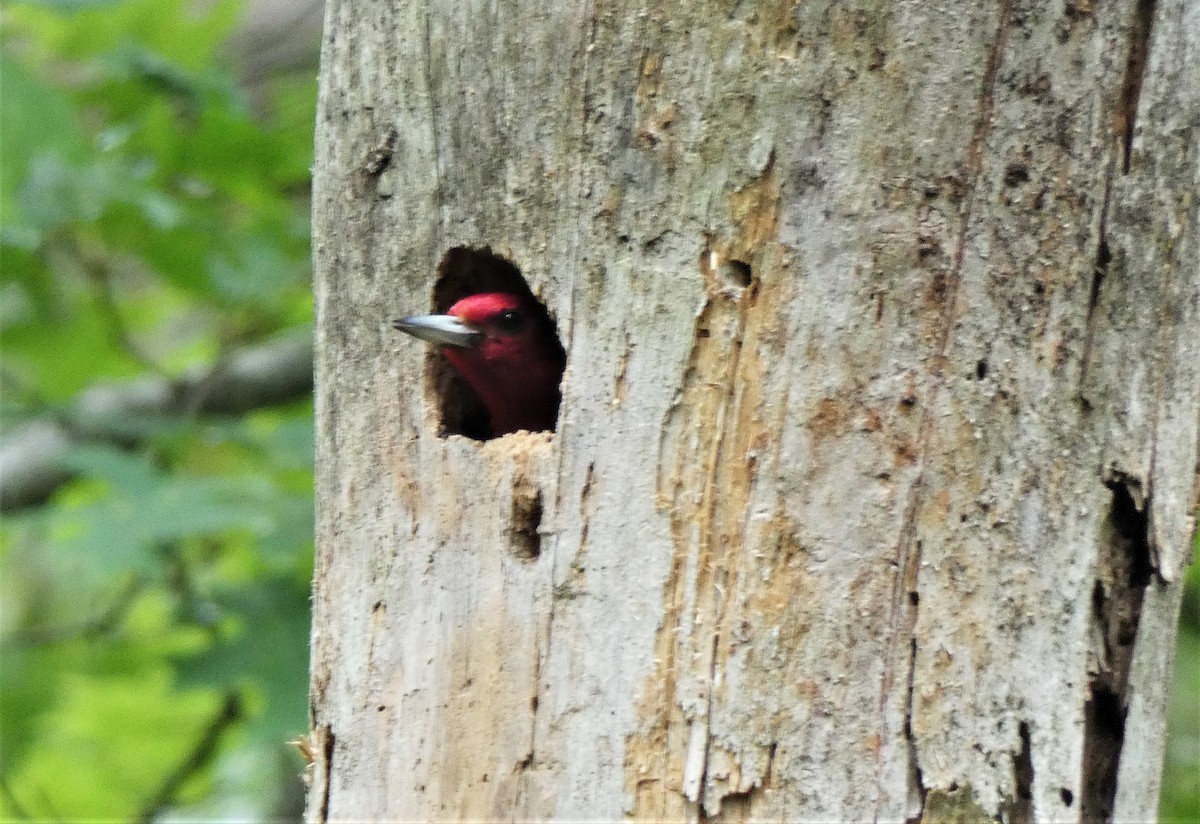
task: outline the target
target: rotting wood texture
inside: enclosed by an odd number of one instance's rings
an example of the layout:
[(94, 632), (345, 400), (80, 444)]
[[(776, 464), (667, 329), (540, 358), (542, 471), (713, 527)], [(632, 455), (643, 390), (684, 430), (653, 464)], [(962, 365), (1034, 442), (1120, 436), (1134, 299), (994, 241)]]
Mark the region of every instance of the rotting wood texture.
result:
[[(355, 820), (1147, 820), (1156, 810), (1166, 684), (1194, 508), (1200, 401), (1200, 86), (1200, 10), (1187, 0), (928, 2), (432, 4), (328, 0), (314, 187), (317, 329), (318, 532), (314, 599), (310, 821)], [(568, 356), (558, 431), (479, 442), (442, 434), (445, 382), (388, 319), (433, 310), (457, 259), (483, 247), (513, 263), (555, 318)]]

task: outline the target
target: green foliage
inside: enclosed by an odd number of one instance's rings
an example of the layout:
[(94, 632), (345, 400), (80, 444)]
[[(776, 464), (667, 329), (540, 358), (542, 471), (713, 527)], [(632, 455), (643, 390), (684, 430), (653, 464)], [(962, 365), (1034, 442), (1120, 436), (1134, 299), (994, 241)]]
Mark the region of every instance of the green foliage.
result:
[[(308, 98), (295, 94), (296, 81), (279, 90), (292, 104), (307, 100), (307, 116), (291, 119), (287, 132), (255, 118), (230, 76), (211, 67), (213, 51), (227, 33), (235, 8), (224, 1), (203, 17), (185, 9), (183, 1), (137, 0), (61, 15), (33, 6), (12, 5), (7, 23), (2, 125), (5, 142), (0, 190), (5, 266), (0, 276), (8, 379), (38, 386), (44, 400), (63, 400), (97, 379), (138, 374), (148, 363), (167, 371), (208, 359), (225, 346), (307, 318), (311, 307), (306, 272), (309, 227), (298, 195), (307, 191), (311, 133), (311, 77), (303, 81)], [(142, 344), (132, 352), (118, 332), (138, 333)]]
[(1200, 565), (1195, 562), (1200, 556), (1200, 528), (1193, 539), (1193, 562), (1188, 571), (1175, 660), (1173, 685), (1165, 746), (1165, 763), (1160, 814), (1161, 821), (1177, 824), (1193, 824), (1200, 821)]
[[(235, 794), (236, 817), (268, 817), (295, 805), (299, 759), (287, 756), (284, 742), (305, 732), (312, 531), (312, 405), (305, 400), (235, 418), (171, 418), (128, 422), (121, 443), (96, 442), (72, 449), (65, 462), (75, 477), (44, 505), (6, 517), (0, 530), (0, 723), (0, 819), (148, 819), (166, 808), (201, 816), (219, 809), (212, 790)], [(5, 4), (0, 60), (0, 336), (0, 412), (8, 429), (29, 418), (58, 417), (83, 388), (153, 373), (169, 377), (213, 365), (228, 349), (311, 324), (307, 199), (316, 74), (274, 80), (262, 100), (250, 101), (217, 57), (240, 11), (233, 1), (199, 5), (179, 0), (61, 1)]]

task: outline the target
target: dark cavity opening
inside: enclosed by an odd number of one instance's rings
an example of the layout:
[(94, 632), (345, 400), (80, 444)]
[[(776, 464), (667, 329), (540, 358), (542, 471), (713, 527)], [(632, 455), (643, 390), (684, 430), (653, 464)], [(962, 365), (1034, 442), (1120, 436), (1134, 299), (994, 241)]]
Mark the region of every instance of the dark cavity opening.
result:
[[(440, 262), (432, 294), (433, 312), (443, 315), (463, 298), (482, 293), (499, 293), (512, 295), (520, 299), (529, 316), (524, 322), (545, 341), (559, 381), (565, 364), (565, 354), (554, 321), (545, 306), (532, 292), (518, 267), (512, 262), (486, 248), (455, 247), (447, 251)], [(482, 398), (450, 364), (436, 347), (430, 347), (427, 374), (437, 398), (441, 416), (440, 436), (461, 435), (477, 440), (487, 440), (514, 430), (498, 431)], [(560, 400), (555, 380), (551, 414), (540, 416), (537, 424), (522, 428), (555, 431)], [(504, 377), (518, 386), (524, 378), (523, 374), (513, 373)]]
[(1110, 821), (1112, 815), (1125, 728), (1126, 710), (1119, 696), (1106, 687), (1092, 683), (1092, 696), (1085, 705), (1085, 729), (1083, 763), (1082, 821)]
[(1029, 169), (1024, 163), (1014, 162), (1007, 165), (1004, 174), (1004, 182), (1006, 186), (1014, 187), (1027, 182), (1031, 179)]
[(749, 287), (753, 281), (753, 271), (750, 264), (742, 260), (730, 259), (721, 266), (721, 273), (729, 284), (742, 288)]
[(1119, 476), (1105, 483), (1112, 492), (1112, 506), (1110, 514), (1110, 522), (1118, 540), (1117, 545), (1126, 557), (1128, 581), (1130, 588), (1145, 588), (1149, 583), (1153, 569), (1149, 539), (1149, 519), (1146, 505), (1135, 500), (1131, 485), (1140, 492), (1141, 483)]
[(1128, 680), (1144, 595), (1153, 573), (1149, 532), (1150, 497), (1136, 477), (1113, 469), (1104, 483), (1112, 494), (1111, 507), (1101, 533), (1098, 575), (1091, 598), (1095, 624), (1100, 636), (1103, 659), (1089, 680), (1090, 697), (1086, 703), (1080, 804), (1082, 821), (1111, 821), (1123, 746), (1127, 711)]

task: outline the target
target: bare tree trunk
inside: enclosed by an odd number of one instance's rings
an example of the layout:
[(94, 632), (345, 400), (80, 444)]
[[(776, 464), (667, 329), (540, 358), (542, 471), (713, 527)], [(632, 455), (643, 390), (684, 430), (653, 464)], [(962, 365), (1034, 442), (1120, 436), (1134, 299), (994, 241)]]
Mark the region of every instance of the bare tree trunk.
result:
[[(1190, 532), (1200, 410), (1200, 82), (1200, 6), (1190, 0), (782, 3), (414, 3), (330, 0), (326, 19), (315, 179), (319, 503), (312, 684), (314, 763), (309, 820), (537, 819), (748, 820), (1148, 820), (1156, 814), (1169, 666)], [(516, 264), (556, 318), (569, 356), (558, 432), (481, 441), (438, 433), (448, 402), (422, 349), (390, 329), (390, 318), (430, 310), (434, 286), (485, 246)]]

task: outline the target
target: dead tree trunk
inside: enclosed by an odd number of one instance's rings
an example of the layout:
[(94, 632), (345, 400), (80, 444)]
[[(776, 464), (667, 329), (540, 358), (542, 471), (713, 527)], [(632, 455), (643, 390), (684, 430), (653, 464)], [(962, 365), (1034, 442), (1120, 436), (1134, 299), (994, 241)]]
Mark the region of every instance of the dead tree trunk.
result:
[[(675, 3), (328, 2), (315, 171), (318, 517), (312, 688), (314, 762), (309, 820), (541, 819), (646, 820), (1149, 820), (1156, 811), (1169, 666), (1190, 532), (1200, 410), (1200, 83), (1200, 8), (1192, 0)], [(569, 356), (557, 433), (471, 440), (462, 404), (437, 362), (388, 323), (505, 276), (484, 249), (513, 263), (553, 314)]]

